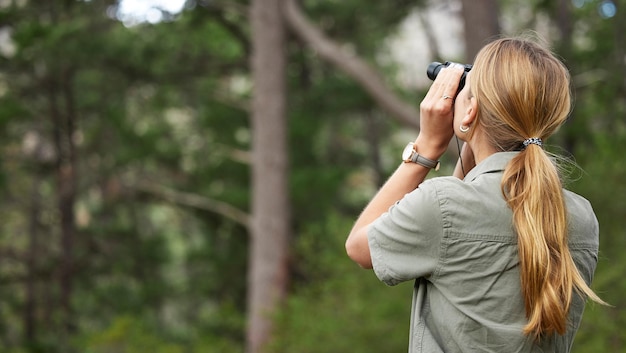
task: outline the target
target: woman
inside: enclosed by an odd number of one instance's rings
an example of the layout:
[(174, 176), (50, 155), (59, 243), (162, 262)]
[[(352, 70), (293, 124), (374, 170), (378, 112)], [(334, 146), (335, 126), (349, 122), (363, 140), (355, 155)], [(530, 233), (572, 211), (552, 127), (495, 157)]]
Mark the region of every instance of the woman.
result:
[[(409, 144), (401, 164), (358, 218), (346, 242), (347, 255), (364, 268), (372, 268), (379, 279), (389, 285), (415, 279), (411, 319), (409, 352), (569, 352), (580, 323), (586, 298), (603, 303), (589, 287), (596, 267), (598, 247), (598, 223), (591, 206), (587, 200), (562, 188), (557, 169), (542, 147), (543, 142), (566, 120), (570, 110), (569, 74), (563, 64), (549, 51), (526, 39), (500, 39), (489, 44), (480, 51), (461, 91), (455, 96), (463, 68), (456, 65), (441, 70), (420, 106), (421, 131), (413, 144)], [(446, 149), (453, 134), (465, 142), (454, 176), (424, 179)]]

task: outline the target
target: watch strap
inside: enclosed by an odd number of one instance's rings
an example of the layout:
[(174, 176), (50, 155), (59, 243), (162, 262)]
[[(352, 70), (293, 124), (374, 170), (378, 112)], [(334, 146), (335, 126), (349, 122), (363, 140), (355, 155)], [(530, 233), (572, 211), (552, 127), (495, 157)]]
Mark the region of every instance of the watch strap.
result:
[(414, 152), (411, 156), (411, 160), (412, 162), (423, 166), (427, 168), (432, 169), (438, 170), (439, 168), (439, 161), (432, 160), (422, 156), (418, 153), (415, 150)]
[(413, 142), (409, 142), (405, 148), (405, 151), (403, 155), (404, 162), (410, 162), (418, 164), (427, 168), (432, 169), (438, 170), (440, 165), (439, 161), (432, 160), (423, 156), (419, 155), (415, 148), (415, 144)]

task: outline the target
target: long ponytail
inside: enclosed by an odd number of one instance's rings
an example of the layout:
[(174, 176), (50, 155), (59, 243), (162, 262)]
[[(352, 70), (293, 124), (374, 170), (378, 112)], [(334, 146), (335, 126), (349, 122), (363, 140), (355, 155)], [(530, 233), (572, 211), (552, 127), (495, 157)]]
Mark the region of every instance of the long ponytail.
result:
[(539, 145), (533, 144), (522, 146), (522, 141), (531, 138), (547, 139), (566, 119), (570, 110), (569, 73), (562, 63), (547, 50), (533, 42), (521, 39), (500, 39), (489, 44), (478, 54), (471, 74), (470, 91), (478, 101), (477, 121), (488, 134), (491, 144), (500, 151), (523, 150), (506, 166), (501, 184), (503, 195), (513, 214), (513, 221), (518, 240), (521, 285), (528, 322), (523, 332), (537, 339), (554, 333), (565, 334), (567, 327), (567, 319), (574, 292), (606, 305), (590, 288), (579, 273), (572, 258), (568, 245), (567, 211), (561, 182), (557, 168), (548, 155)]
[(511, 161), (504, 173), (502, 183), (503, 194), (513, 212), (513, 221), (517, 233), (520, 265), (521, 285), (528, 322), (524, 329), (525, 333), (536, 338), (554, 333), (565, 334), (567, 326), (567, 316), (572, 301), (573, 289), (589, 297), (593, 300), (604, 303), (587, 285), (577, 270), (569, 250), (567, 239), (567, 219), (561, 183), (556, 167), (545, 152), (537, 145), (530, 145)]

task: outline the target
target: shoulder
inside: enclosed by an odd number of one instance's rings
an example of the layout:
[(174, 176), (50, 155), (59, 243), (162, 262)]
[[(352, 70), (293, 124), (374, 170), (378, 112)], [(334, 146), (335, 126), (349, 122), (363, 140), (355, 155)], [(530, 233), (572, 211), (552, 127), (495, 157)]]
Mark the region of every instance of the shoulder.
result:
[(422, 204), (429, 203), (436, 206), (443, 211), (447, 208), (449, 208), (452, 203), (462, 202), (469, 197), (468, 185), (458, 178), (449, 176), (443, 177), (436, 177), (428, 179), (419, 185), (417, 189), (407, 195), (406, 198), (409, 204), (417, 202)]
[(479, 178), (472, 181), (467, 181), (451, 176), (431, 178), (420, 185), (420, 188), (430, 193), (439, 200), (442, 205), (446, 204), (451, 207), (454, 206), (464, 209), (471, 208), (475, 206), (481, 209), (488, 208), (501, 207), (504, 201), (501, 192), (499, 178), (494, 179), (486, 178)]
[(436, 177), (428, 179), (423, 182), (414, 190), (405, 195), (405, 196), (402, 200), (403, 203), (411, 207), (417, 202), (422, 203), (438, 203), (443, 199), (447, 198), (449, 194), (454, 194), (453, 190), (458, 189), (463, 182), (457, 178), (451, 177)]
[(564, 190), (564, 198), (568, 214), (570, 241), (575, 243), (592, 245), (596, 247), (598, 246), (599, 226), (597, 218), (590, 202), (582, 196), (568, 190)]
[(574, 212), (590, 215), (594, 215), (593, 209), (591, 203), (584, 197), (578, 194), (566, 189), (564, 189), (563, 193), (566, 204), (570, 212)]
[(425, 180), (418, 188), (418, 190), (423, 190), (434, 193), (439, 197), (443, 197), (449, 195), (458, 195), (459, 190), (467, 189), (471, 188), (469, 184), (460, 179), (456, 177), (450, 176), (444, 176), (440, 177), (436, 177)]

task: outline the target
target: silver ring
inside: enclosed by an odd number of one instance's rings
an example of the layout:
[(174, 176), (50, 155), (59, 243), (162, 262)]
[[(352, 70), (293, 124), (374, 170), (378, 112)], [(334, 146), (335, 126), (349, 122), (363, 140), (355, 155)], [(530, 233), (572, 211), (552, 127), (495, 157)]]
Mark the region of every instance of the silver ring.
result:
[(442, 97), (444, 100), (447, 99), (452, 99), (452, 97), (444, 94)]

